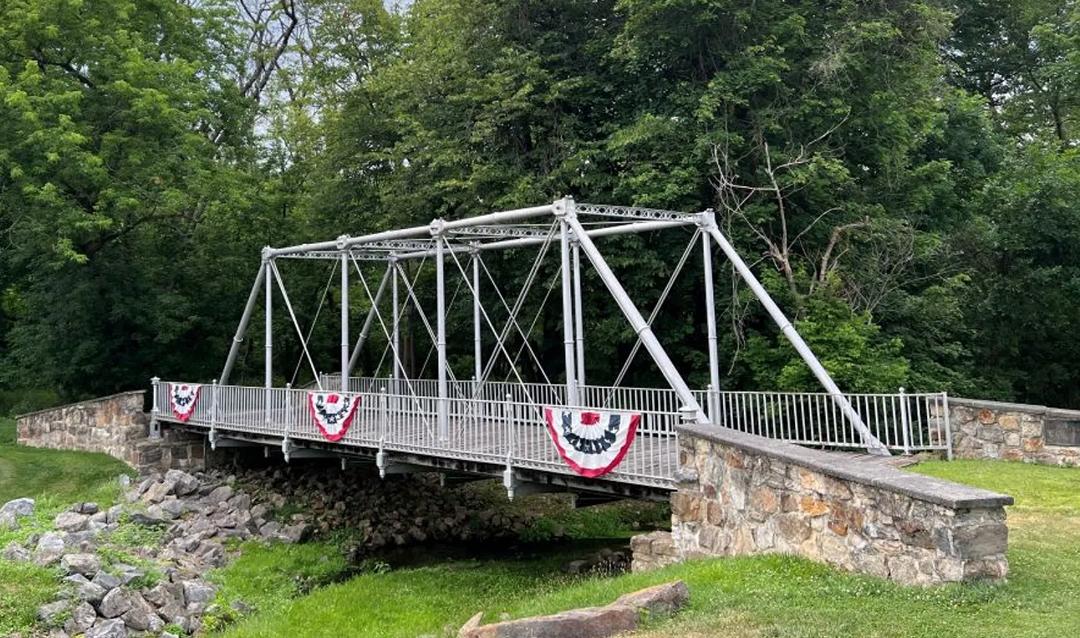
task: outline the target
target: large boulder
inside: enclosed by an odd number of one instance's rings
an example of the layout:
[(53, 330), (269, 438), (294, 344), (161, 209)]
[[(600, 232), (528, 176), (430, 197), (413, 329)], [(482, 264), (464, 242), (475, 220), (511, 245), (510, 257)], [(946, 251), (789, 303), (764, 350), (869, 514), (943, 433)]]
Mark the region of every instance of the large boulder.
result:
[(99, 619), (90, 630), (86, 632), (85, 638), (127, 638), (128, 632), (124, 622), (119, 619)]
[(174, 487), (174, 493), (178, 496), (186, 496), (195, 492), (199, 486), (199, 480), (194, 476), (182, 471), (173, 469), (166, 472), (165, 476), (166, 480), (172, 480)]
[(93, 578), (101, 568), (101, 561), (95, 554), (87, 553), (72, 553), (63, 555), (60, 562), (61, 568), (68, 574), (80, 574), (89, 578)]
[(666, 615), (674, 613), (686, 605), (689, 599), (689, 591), (685, 583), (681, 580), (658, 585), (624, 595), (618, 598), (613, 605), (627, 605), (640, 611), (645, 610), (652, 615)]
[(86, 529), (89, 521), (89, 516), (75, 512), (66, 511), (59, 514), (54, 520), (54, 527), (58, 530), (68, 532), (78, 532)]
[(546, 638), (604, 638), (636, 629), (643, 614), (670, 614), (684, 606), (688, 600), (689, 594), (685, 582), (675, 581), (624, 595), (608, 606), (579, 609), (551, 615), (527, 618), (484, 625), (481, 624), (482, 614), (478, 614), (469, 620), (459, 631), (458, 638), (534, 638), (542, 636)]
[(71, 586), (76, 597), (88, 603), (96, 605), (101, 602), (107, 591), (105, 588), (89, 580), (83, 574), (74, 574), (64, 579)]
[(132, 599), (132, 593), (125, 589), (119, 587), (109, 591), (98, 605), (98, 613), (105, 618), (115, 618), (120, 616), (132, 608), (133, 604)]
[(26, 562), (32, 560), (32, 555), (30, 551), (15, 541), (11, 541), (5, 548), (2, 554), (0, 554), (4, 559), (15, 562)]
[(64, 629), (69, 635), (75, 635), (87, 632), (93, 626), (97, 619), (96, 611), (90, 603), (84, 601), (74, 607), (71, 612), (69, 619), (65, 622)]
[(535, 617), (477, 626), (474, 622), (472, 626), (463, 627), (459, 634), (460, 638), (579, 638), (605, 638), (624, 632), (632, 631), (637, 628), (639, 615), (633, 607), (619, 605), (614, 606), (579, 609), (546, 616)]
[(54, 532), (47, 532), (40, 537), (36, 546), (33, 557), (35, 562), (40, 565), (47, 566), (59, 561), (61, 557), (65, 552), (65, 541), (61, 534)]
[(7, 502), (2, 506), (0, 506), (0, 529), (14, 529), (18, 527), (20, 518), (31, 516), (34, 512), (35, 500), (30, 498), (19, 498)]
[(40, 606), (37, 611), (37, 618), (45, 624), (50, 626), (59, 624), (60, 620), (70, 607), (70, 602), (66, 600), (59, 600), (54, 602), (45, 604)]

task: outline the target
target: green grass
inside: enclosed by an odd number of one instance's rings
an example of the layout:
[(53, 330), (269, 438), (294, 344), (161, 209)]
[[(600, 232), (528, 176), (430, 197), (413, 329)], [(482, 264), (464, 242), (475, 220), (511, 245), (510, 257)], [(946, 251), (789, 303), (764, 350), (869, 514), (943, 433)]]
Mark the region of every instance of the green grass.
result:
[[(77, 501), (93, 501), (104, 507), (114, 502), (119, 495), (119, 487), (115, 477), (122, 473), (134, 474), (127, 465), (106, 455), (32, 448), (15, 445), (15, 422), (10, 419), (0, 419), (0, 504), (15, 498), (30, 497), (36, 500), (35, 515), (22, 521), (18, 530), (0, 530), (0, 550), (13, 540), (23, 542), (32, 534), (48, 530), (55, 515)], [(34, 621), (37, 607), (55, 598), (59, 580), (57, 571), (30, 564), (20, 564), (0, 559), (0, 636), (28, 631)]]
[(1031, 637), (1080, 635), (1080, 470), (995, 462), (933, 462), (916, 467), (921, 472), (1013, 494), (1018, 504), (1010, 510), (1010, 577), (1007, 585), (954, 585), (927, 589), (902, 587), (878, 579), (842, 573), (802, 559), (783, 556), (763, 556), (690, 562), (647, 574), (630, 574), (611, 579), (571, 579), (557, 572), (557, 560), (466, 562), (359, 576), (265, 610), (239, 623), (224, 634), (230, 638), (273, 636), (395, 636), (440, 635), (461, 624), (476, 611), (484, 611), (487, 623), (504, 616), (517, 617), (606, 603), (625, 592), (678, 578), (686, 580), (691, 590), (691, 605), (675, 618), (655, 621), (642, 635), (655, 638), (728, 635), (781, 637), (844, 636), (973, 638), (987, 636)]
[(122, 473), (133, 474), (132, 469), (122, 462), (104, 454), (42, 449), (15, 445), (15, 422), (10, 419), (0, 418), (0, 503), (19, 497), (49, 498), (70, 503), (79, 500), (107, 500), (115, 497), (115, 478)]

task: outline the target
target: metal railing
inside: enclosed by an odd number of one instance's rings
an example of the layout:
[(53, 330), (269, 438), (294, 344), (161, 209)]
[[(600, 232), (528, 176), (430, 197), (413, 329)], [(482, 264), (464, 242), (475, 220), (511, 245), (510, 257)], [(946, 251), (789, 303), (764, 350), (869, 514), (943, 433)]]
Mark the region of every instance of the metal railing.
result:
[[(352, 377), (348, 388), (361, 399), (352, 427), (337, 444), (492, 463), (570, 474), (551, 443), (542, 414), (543, 405), (564, 406), (565, 387), (534, 383), (451, 381), (446, 405), (450, 427), (441, 438), (438, 431), (438, 388), (436, 380)], [(696, 391), (695, 395), (714, 423), (740, 431), (808, 446), (861, 450), (865, 445), (827, 393), (735, 392)], [(652, 486), (671, 486), (677, 468), (678, 438), (676, 426), (683, 417), (679, 398), (672, 390), (582, 385), (579, 390), (580, 409), (633, 411), (642, 415), (637, 438), (622, 464), (606, 478), (617, 481)], [(309, 413), (307, 389), (277, 388), (206, 384), (188, 423), (210, 429), (242, 432), (299, 440), (324, 441)], [(906, 453), (928, 450), (949, 450), (947, 397), (943, 394), (898, 394), (853, 394), (845, 395), (875, 436), (892, 451)], [(154, 403), (158, 419), (172, 420), (167, 381), (155, 386)], [(340, 375), (321, 375), (320, 380), (327, 391), (340, 390)]]
[[(863, 441), (827, 393), (697, 390), (693, 395), (715, 424), (741, 431), (803, 445), (847, 449), (864, 449)], [(845, 393), (845, 397), (875, 436), (892, 451), (902, 453), (949, 450), (946, 393), (907, 393), (901, 387), (897, 393)], [(581, 405), (599, 409), (650, 412), (673, 428), (681, 419), (682, 402), (672, 389), (581, 385), (578, 394)], [(561, 385), (489, 381), (478, 386), (474, 381), (449, 382), (449, 395), (454, 398), (478, 397), (488, 401), (502, 401), (508, 394), (517, 402), (562, 405), (566, 388)], [(383, 387), (393, 389), (397, 383), (398, 394), (408, 394), (408, 383), (418, 395), (437, 398), (437, 382), (429, 379), (403, 381), (379, 377), (350, 377), (349, 387), (352, 392), (371, 392)], [(322, 374), (320, 379), (327, 390), (340, 389), (339, 374)]]

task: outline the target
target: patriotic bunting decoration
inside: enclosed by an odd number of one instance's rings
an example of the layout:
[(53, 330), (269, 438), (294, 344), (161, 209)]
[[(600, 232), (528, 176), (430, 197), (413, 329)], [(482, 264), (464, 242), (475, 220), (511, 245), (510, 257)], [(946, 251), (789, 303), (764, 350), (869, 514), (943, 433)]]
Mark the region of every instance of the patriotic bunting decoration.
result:
[(201, 385), (197, 384), (170, 384), (169, 391), (169, 395), (173, 414), (182, 422), (187, 422), (193, 414), (200, 393)]
[(331, 442), (335, 442), (344, 437), (353, 419), (355, 412), (361, 401), (359, 396), (332, 392), (308, 392), (308, 401), (311, 414), (314, 421), (324, 438)]
[(621, 463), (632, 443), (642, 415), (635, 413), (606, 412), (565, 409), (544, 406), (544, 415), (551, 438), (560, 455), (577, 474), (590, 478), (599, 477), (615, 469)]

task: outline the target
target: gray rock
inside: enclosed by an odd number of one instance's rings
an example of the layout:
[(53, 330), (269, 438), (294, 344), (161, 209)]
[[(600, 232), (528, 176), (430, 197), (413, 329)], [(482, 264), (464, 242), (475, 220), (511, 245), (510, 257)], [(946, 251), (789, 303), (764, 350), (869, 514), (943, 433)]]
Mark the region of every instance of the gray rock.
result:
[(96, 576), (92, 580), (93, 583), (98, 585), (107, 591), (120, 587), (122, 583), (119, 578), (105, 571), (99, 571)]
[(226, 502), (233, 494), (233, 488), (227, 485), (223, 485), (216, 488), (209, 493), (206, 498), (208, 503), (215, 504)]
[(134, 580), (142, 578), (146, 575), (145, 571), (135, 566), (120, 563), (113, 566), (113, 568), (122, 585), (126, 585)]
[(73, 553), (63, 555), (60, 562), (61, 567), (67, 574), (80, 574), (89, 578), (93, 578), (101, 568), (101, 561), (96, 555), (87, 553)]
[(11, 541), (5, 548), (2, 554), (2, 557), (7, 560), (15, 562), (26, 562), (32, 560), (32, 555), (30, 551), (15, 541)]
[(24, 517), (33, 515), (35, 507), (35, 499), (25, 497), (15, 499), (7, 502), (2, 506), (0, 506), (0, 513), (5, 512), (9, 512), (14, 514), (19, 517)]
[(154, 483), (142, 494), (141, 499), (145, 502), (153, 504), (159, 503), (163, 500), (171, 493), (175, 487), (175, 481), (164, 480), (163, 481)]
[(54, 527), (59, 530), (67, 532), (76, 532), (85, 530), (88, 524), (89, 517), (83, 514), (67, 511), (59, 514), (54, 520)]
[(174, 493), (179, 496), (186, 496), (196, 491), (199, 486), (199, 480), (194, 476), (182, 471), (173, 469), (166, 472), (165, 477), (174, 482)]
[(123, 511), (122, 505), (114, 505), (107, 510), (106, 515), (106, 523), (118, 523)]
[(136, 593), (131, 594), (132, 607), (128, 611), (121, 615), (121, 618), (129, 628), (138, 631), (147, 631), (150, 627), (152, 623), (152, 618), (156, 618), (156, 614), (154, 608), (140, 596)]
[(156, 607), (163, 607), (171, 603), (182, 603), (184, 594), (182, 585), (177, 583), (159, 583), (153, 587), (143, 591), (142, 595), (144, 599)]
[(207, 604), (213, 599), (215, 592), (214, 588), (210, 585), (202, 581), (194, 580), (189, 580), (182, 583), (185, 601), (188, 604), (196, 603)]
[(70, 607), (70, 602), (66, 600), (59, 600), (54, 602), (45, 604), (40, 606), (37, 611), (37, 618), (47, 625), (54, 625), (59, 624), (59, 619), (67, 612)]
[(162, 502), (160, 506), (161, 511), (166, 514), (168, 518), (174, 519), (180, 516), (183, 512), (184, 508), (184, 504), (180, 499), (174, 498), (169, 498)]
[(97, 503), (91, 502), (84, 502), (82, 503), (78, 503), (72, 506), (71, 511), (82, 514), (89, 515), (93, 515), (99, 513), (99, 507)]
[(98, 611), (100, 615), (106, 618), (116, 618), (132, 608), (132, 594), (127, 590), (118, 587), (109, 591), (98, 605)]
[(244, 493), (238, 493), (229, 500), (230, 505), (239, 510), (248, 510), (251, 506), (251, 500), (250, 496)]
[(168, 525), (168, 522), (159, 516), (156, 517), (151, 515), (149, 511), (146, 513), (136, 512), (131, 514), (129, 518), (130, 522), (139, 525), (150, 527), (160, 527)]
[(122, 490), (126, 490), (130, 487), (131, 483), (131, 479), (127, 474), (122, 474), (117, 477), (117, 482)]
[(34, 554), (34, 561), (40, 565), (49, 565), (59, 561), (65, 550), (65, 543), (63, 538), (59, 533), (53, 532), (47, 532), (39, 538)]
[(30, 498), (19, 498), (7, 502), (2, 506), (0, 506), (0, 529), (14, 529), (18, 527), (20, 518), (31, 516), (34, 512), (35, 500)]
[(70, 617), (65, 624), (64, 628), (67, 633), (72, 635), (86, 632), (92, 627), (97, 618), (96, 612), (92, 605), (87, 602), (82, 602), (73, 608)]
[(91, 604), (96, 604), (100, 603), (106, 592), (105, 588), (89, 580), (81, 574), (75, 574), (63, 579), (72, 586), (76, 597)]
[(99, 619), (91, 629), (86, 632), (85, 638), (127, 638), (128, 634), (127, 628), (122, 620), (118, 619), (113, 619), (109, 620), (103, 619)]
[(265, 505), (260, 503), (254, 506), (250, 510), (250, 514), (253, 519), (258, 519), (265, 518), (269, 511), (269, 508)]
[(259, 532), (262, 537), (269, 540), (277, 537), (278, 533), (281, 529), (281, 525), (275, 521), (271, 521), (266, 523), (260, 528)]
[(310, 527), (305, 523), (295, 523), (297, 524), (287, 526), (281, 529), (277, 536), (281, 540), (287, 543), (300, 543), (307, 535)]

